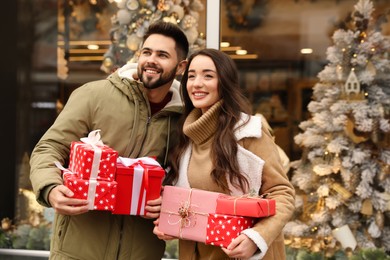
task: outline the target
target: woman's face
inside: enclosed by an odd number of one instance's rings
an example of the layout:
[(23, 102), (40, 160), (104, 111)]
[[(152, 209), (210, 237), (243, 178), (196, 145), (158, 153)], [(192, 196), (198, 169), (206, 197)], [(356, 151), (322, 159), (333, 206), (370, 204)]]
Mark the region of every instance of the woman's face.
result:
[(215, 65), (211, 58), (203, 55), (199, 55), (194, 57), (189, 66), (188, 71), (187, 91), (192, 102), (195, 108), (200, 108), (204, 114), (208, 109), (220, 99), (218, 91), (218, 77)]

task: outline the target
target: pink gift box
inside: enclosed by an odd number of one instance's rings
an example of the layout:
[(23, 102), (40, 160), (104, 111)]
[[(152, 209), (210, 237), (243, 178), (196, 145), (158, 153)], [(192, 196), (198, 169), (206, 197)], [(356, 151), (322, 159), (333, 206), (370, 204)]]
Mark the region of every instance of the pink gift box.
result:
[(111, 181), (115, 181), (116, 161), (119, 153), (108, 146), (104, 145), (93, 145), (78, 141), (79, 142), (72, 142), (71, 145), (70, 155), (69, 168), (72, 172), (76, 173), (83, 179), (94, 179)]
[(75, 174), (67, 170), (63, 172), (64, 185), (74, 192), (73, 198), (85, 199), (89, 201), (89, 210), (103, 210), (112, 211), (114, 210), (116, 201), (117, 183), (116, 181), (92, 180), (87, 180), (79, 178), (77, 174)]
[[(161, 194), (162, 182), (163, 178), (165, 175), (165, 170), (159, 165), (157, 161), (149, 157), (145, 157), (136, 159), (124, 158), (120, 157), (117, 164), (116, 179), (118, 185), (117, 198), (114, 214), (137, 215), (145, 215), (146, 211), (144, 209), (145, 205), (148, 200), (153, 200), (159, 198)], [(126, 160), (129, 159), (128, 163), (120, 160)], [(125, 162), (128, 166), (124, 165)]]
[[(164, 186), (161, 209), (158, 229), (168, 235), (184, 239), (222, 246), (226, 246), (243, 230), (253, 225), (253, 219), (242, 217), (215, 214), (217, 199), (222, 193), (212, 192), (196, 189), (189, 189), (171, 186)], [(220, 230), (227, 227), (231, 230), (235, 229), (240, 232), (226, 234), (222, 236), (216, 236)]]
[(248, 197), (250, 196), (235, 197), (227, 195), (222, 195), (218, 197), (217, 202), (216, 213), (253, 217), (267, 217), (275, 214), (275, 208), (276, 204), (275, 200), (271, 199), (267, 199), (258, 197)]

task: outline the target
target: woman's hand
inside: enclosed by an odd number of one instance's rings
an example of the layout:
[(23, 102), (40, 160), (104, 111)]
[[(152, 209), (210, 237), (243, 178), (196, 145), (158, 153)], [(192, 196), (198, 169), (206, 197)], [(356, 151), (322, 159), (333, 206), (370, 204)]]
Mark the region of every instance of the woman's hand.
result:
[(153, 230), (153, 232), (159, 239), (164, 240), (172, 240), (177, 238), (172, 236), (166, 235), (161, 231), (160, 231), (158, 227), (159, 219), (157, 219), (153, 222), (155, 225), (155, 226)]
[(254, 255), (258, 248), (257, 247), (255, 243), (248, 237), (244, 234), (241, 234), (231, 242), (227, 248), (228, 249), (222, 248), (222, 249), (230, 258), (234, 258), (245, 259), (249, 258)]

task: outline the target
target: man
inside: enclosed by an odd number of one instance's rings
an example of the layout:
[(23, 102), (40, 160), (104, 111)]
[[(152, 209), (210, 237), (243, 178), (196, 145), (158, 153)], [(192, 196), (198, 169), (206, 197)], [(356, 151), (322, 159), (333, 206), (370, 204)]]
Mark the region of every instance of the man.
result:
[(188, 53), (188, 42), (184, 33), (174, 24), (159, 22), (151, 25), (145, 35), (137, 66), (137, 81), (133, 79), (134, 70), (127, 64), (104, 80), (87, 83), (73, 92), (64, 108), (54, 123), (37, 144), (31, 156), (31, 172), (30, 177), (38, 202), (45, 206), (54, 208), (56, 212), (53, 230), (50, 259), (75, 259), (92, 260), (131, 259), (161, 259), (166, 245), (153, 234), (153, 219), (159, 216), (161, 198), (147, 202), (145, 209), (148, 213), (146, 217), (122, 215), (114, 215), (108, 211), (88, 211), (87, 201), (72, 198), (73, 194), (63, 183), (60, 171), (52, 162), (57, 161), (64, 165), (68, 164), (70, 143), (88, 135), (90, 131), (100, 129), (103, 143), (118, 151), (119, 156), (130, 157), (156, 156), (161, 165), (165, 165), (169, 148), (173, 145), (175, 125), (182, 112), (182, 104), (178, 88), (173, 83), (175, 77), (183, 72), (186, 66), (186, 57)]

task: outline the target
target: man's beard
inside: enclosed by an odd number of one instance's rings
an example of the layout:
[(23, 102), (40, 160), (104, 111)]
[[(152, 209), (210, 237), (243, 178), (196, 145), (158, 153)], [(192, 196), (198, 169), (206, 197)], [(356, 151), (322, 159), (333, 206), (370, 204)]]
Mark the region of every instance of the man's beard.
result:
[(165, 76), (163, 74), (159, 74), (162, 75), (155, 81), (150, 80), (146, 77), (144, 77), (142, 69), (141, 72), (138, 72), (138, 76), (141, 80), (142, 81), (145, 88), (150, 89), (155, 89), (160, 87), (164, 85), (169, 82), (173, 81), (174, 80), (176, 76), (176, 72), (177, 66), (175, 66), (175, 67), (169, 74)]

